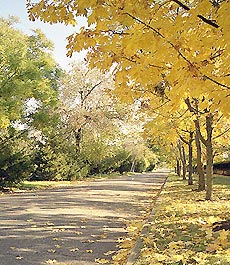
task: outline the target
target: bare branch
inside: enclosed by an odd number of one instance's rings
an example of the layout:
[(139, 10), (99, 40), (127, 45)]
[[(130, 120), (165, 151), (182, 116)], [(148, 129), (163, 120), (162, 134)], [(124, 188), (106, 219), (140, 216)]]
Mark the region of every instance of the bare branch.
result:
[(197, 15), (198, 19), (199, 18), (204, 22), (216, 28), (219, 28), (219, 25), (217, 24), (212, 20), (208, 19), (201, 15)]
[(187, 99), (186, 97), (185, 102), (188, 108), (191, 113), (198, 114), (197, 111), (192, 105), (188, 97)]
[(100, 81), (100, 82), (94, 85), (87, 93), (82, 100), (81, 105), (83, 105), (88, 96), (92, 93), (92, 91), (102, 83), (102, 81)]
[(174, 0), (172, 1), (178, 4), (178, 5), (188, 11), (191, 9), (179, 1), (178, 0)]

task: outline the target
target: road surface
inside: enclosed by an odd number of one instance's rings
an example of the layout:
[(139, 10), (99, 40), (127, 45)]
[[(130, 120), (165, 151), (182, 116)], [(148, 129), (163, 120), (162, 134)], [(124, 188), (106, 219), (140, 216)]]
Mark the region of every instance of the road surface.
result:
[(168, 172), (159, 171), (153, 173), (133, 175), (133, 176), (123, 176), (112, 179), (83, 182), (75, 186), (40, 191), (9, 194), (0, 195), (0, 265), (39, 265), (44, 264), (67, 265), (95, 265), (99, 259), (111, 260), (112, 256), (118, 251), (117, 240), (127, 235), (125, 230), (127, 222), (139, 217), (143, 210), (150, 205), (165, 180)]

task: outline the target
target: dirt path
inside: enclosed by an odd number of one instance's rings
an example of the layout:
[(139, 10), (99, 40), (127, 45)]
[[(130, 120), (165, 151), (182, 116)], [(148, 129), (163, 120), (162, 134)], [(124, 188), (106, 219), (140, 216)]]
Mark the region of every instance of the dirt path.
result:
[(110, 260), (117, 250), (117, 239), (126, 235), (125, 224), (127, 220), (134, 219), (139, 216), (144, 207), (147, 207), (159, 190), (165, 179), (167, 173), (161, 171), (149, 174), (141, 174), (130, 177), (124, 176), (113, 179), (88, 182), (72, 187), (36, 192), (4, 195), (0, 197), (0, 265), (35, 265), (39, 264), (86, 265), (95, 265), (97, 258)]

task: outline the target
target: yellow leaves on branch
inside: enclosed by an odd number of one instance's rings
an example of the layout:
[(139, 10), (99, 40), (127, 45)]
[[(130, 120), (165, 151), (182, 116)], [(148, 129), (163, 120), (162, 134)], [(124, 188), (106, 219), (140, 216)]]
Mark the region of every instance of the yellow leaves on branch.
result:
[[(83, 15), (88, 17), (89, 28), (82, 28), (81, 33), (68, 37), (68, 57), (74, 52), (84, 49), (89, 49), (88, 58), (91, 66), (96, 66), (107, 71), (115, 62), (119, 70), (116, 84), (120, 90), (132, 90), (133, 86), (129, 86), (129, 81), (146, 90), (162, 81), (164, 75), (171, 87), (169, 95), (171, 100), (177, 105), (184, 96), (198, 97), (217, 89), (219, 93), (213, 93), (213, 102), (227, 114), (230, 107), (222, 107), (223, 103), (218, 100), (223, 94), (224, 86), (230, 86), (229, 73), (229, 58), (230, 54), (229, 35), (230, 22), (229, 17), (230, 9), (228, 1), (223, 1), (218, 8), (214, 6), (207, 0), (190, 2), (189, 11), (179, 7), (174, 1), (164, 1), (160, 4), (153, 4), (146, 1), (119, 1), (115, 0), (103, 1), (85, 0), (63, 1), (59, 0), (52, 2), (42, 0), (38, 3), (28, 5), (31, 20), (38, 18), (51, 23), (62, 22), (69, 24), (76, 24), (76, 16)], [(206, 21), (218, 23), (219, 28), (214, 27)], [(128, 83), (125, 81), (121, 83), (121, 79), (129, 79)], [(208, 80), (205, 76), (211, 76)], [(126, 98), (130, 101), (130, 97)]]
[(69, 24), (74, 25), (76, 24), (75, 15), (76, 15), (75, 11), (74, 6), (71, 6), (71, 8), (68, 8), (66, 4), (67, 4), (67, 1), (56, 1), (53, 3), (48, 4), (47, 1), (41, 0), (41, 1), (35, 4), (31, 4), (30, 0), (28, 5), (27, 3), (27, 7), (29, 11), (29, 18), (33, 21), (37, 18), (38, 18), (45, 22), (49, 22), (51, 24), (60, 22), (64, 22), (66, 25)]

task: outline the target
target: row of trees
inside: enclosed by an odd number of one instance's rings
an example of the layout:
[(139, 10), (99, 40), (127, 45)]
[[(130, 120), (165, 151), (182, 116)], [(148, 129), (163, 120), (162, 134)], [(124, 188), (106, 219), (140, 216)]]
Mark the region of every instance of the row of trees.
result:
[(23, 179), (56, 180), (72, 180), (94, 174), (110, 173), (115, 171), (119, 172), (151, 170), (157, 162), (157, 157), (152, 150), (139, 135), (142, 127), (137, 120), (137, 104), (130, 105), (121, 103), (112, 93), (114, 89), (114, 83), (109, 72), (105, 74), (96, 68), (90, 70), (87, 64), (73, 64), (68, 72), (63, 70), (54, 62), (52, 55), (52, 45), (40, 31), (36, 30), (29, 36), (14, 28), (16, 18), (6, 19), (0, 18), (0, 25), (0, 118), (0, 182), (2, 186), (17, 182)]
[[(201, 159), (201, 147), (205, 148), (206, 166), (206, 199), (211, 201), (212, 197), (214, 145), (217, 136), (225, 136), (228, 130), (229, 108), (230, 71), (229, 67), (229, 21), (228, 16), (230, 9), (229, 1), (205, 0), (199, 1), (180, 1), (176, 0), (168, 1), (115, 1), (111, 0), (93, 1), (79, 1), (75, 0), (70, 2), (56, 1), (36, 1), (29, 0), (27, 7), (32, 20), (38, 18), (49, 23), (63, 22), (67, 24), (75, 24), (77, 16), (86, 16), (88, 20), (88, 26), (82, 27), (81, 32), (68, 37), (68, 55), (71, 56), (74, 51), (88, 50), (88, 61), (92, 68), (96, 66), (105, 71), (113, 68), (115, 77), (115, 93), (127, 102), (139, 102), (151, 117), (147, 132), (154, 139), (156, 138), (155, 127), (162, 128), (159, 136), (168, 149), (178, 146), (182, 150), (180, 141), (189, 146), (190, 168), (189, 180), (192, 184), (191, 173), (191, 154), (193, 138), (195, 138), (197, 153), (197, 164), (200, 180), (199, 190), (204, 188), (204, 182)], [(170, 144), (165, 139), (173, 129)], [(219, 134), (217, 128), (218, 124), (221, 124)], [(159, 126), (155, 124), (159, 119)], [(183, 157), (183, 151), (179, 152)]]

